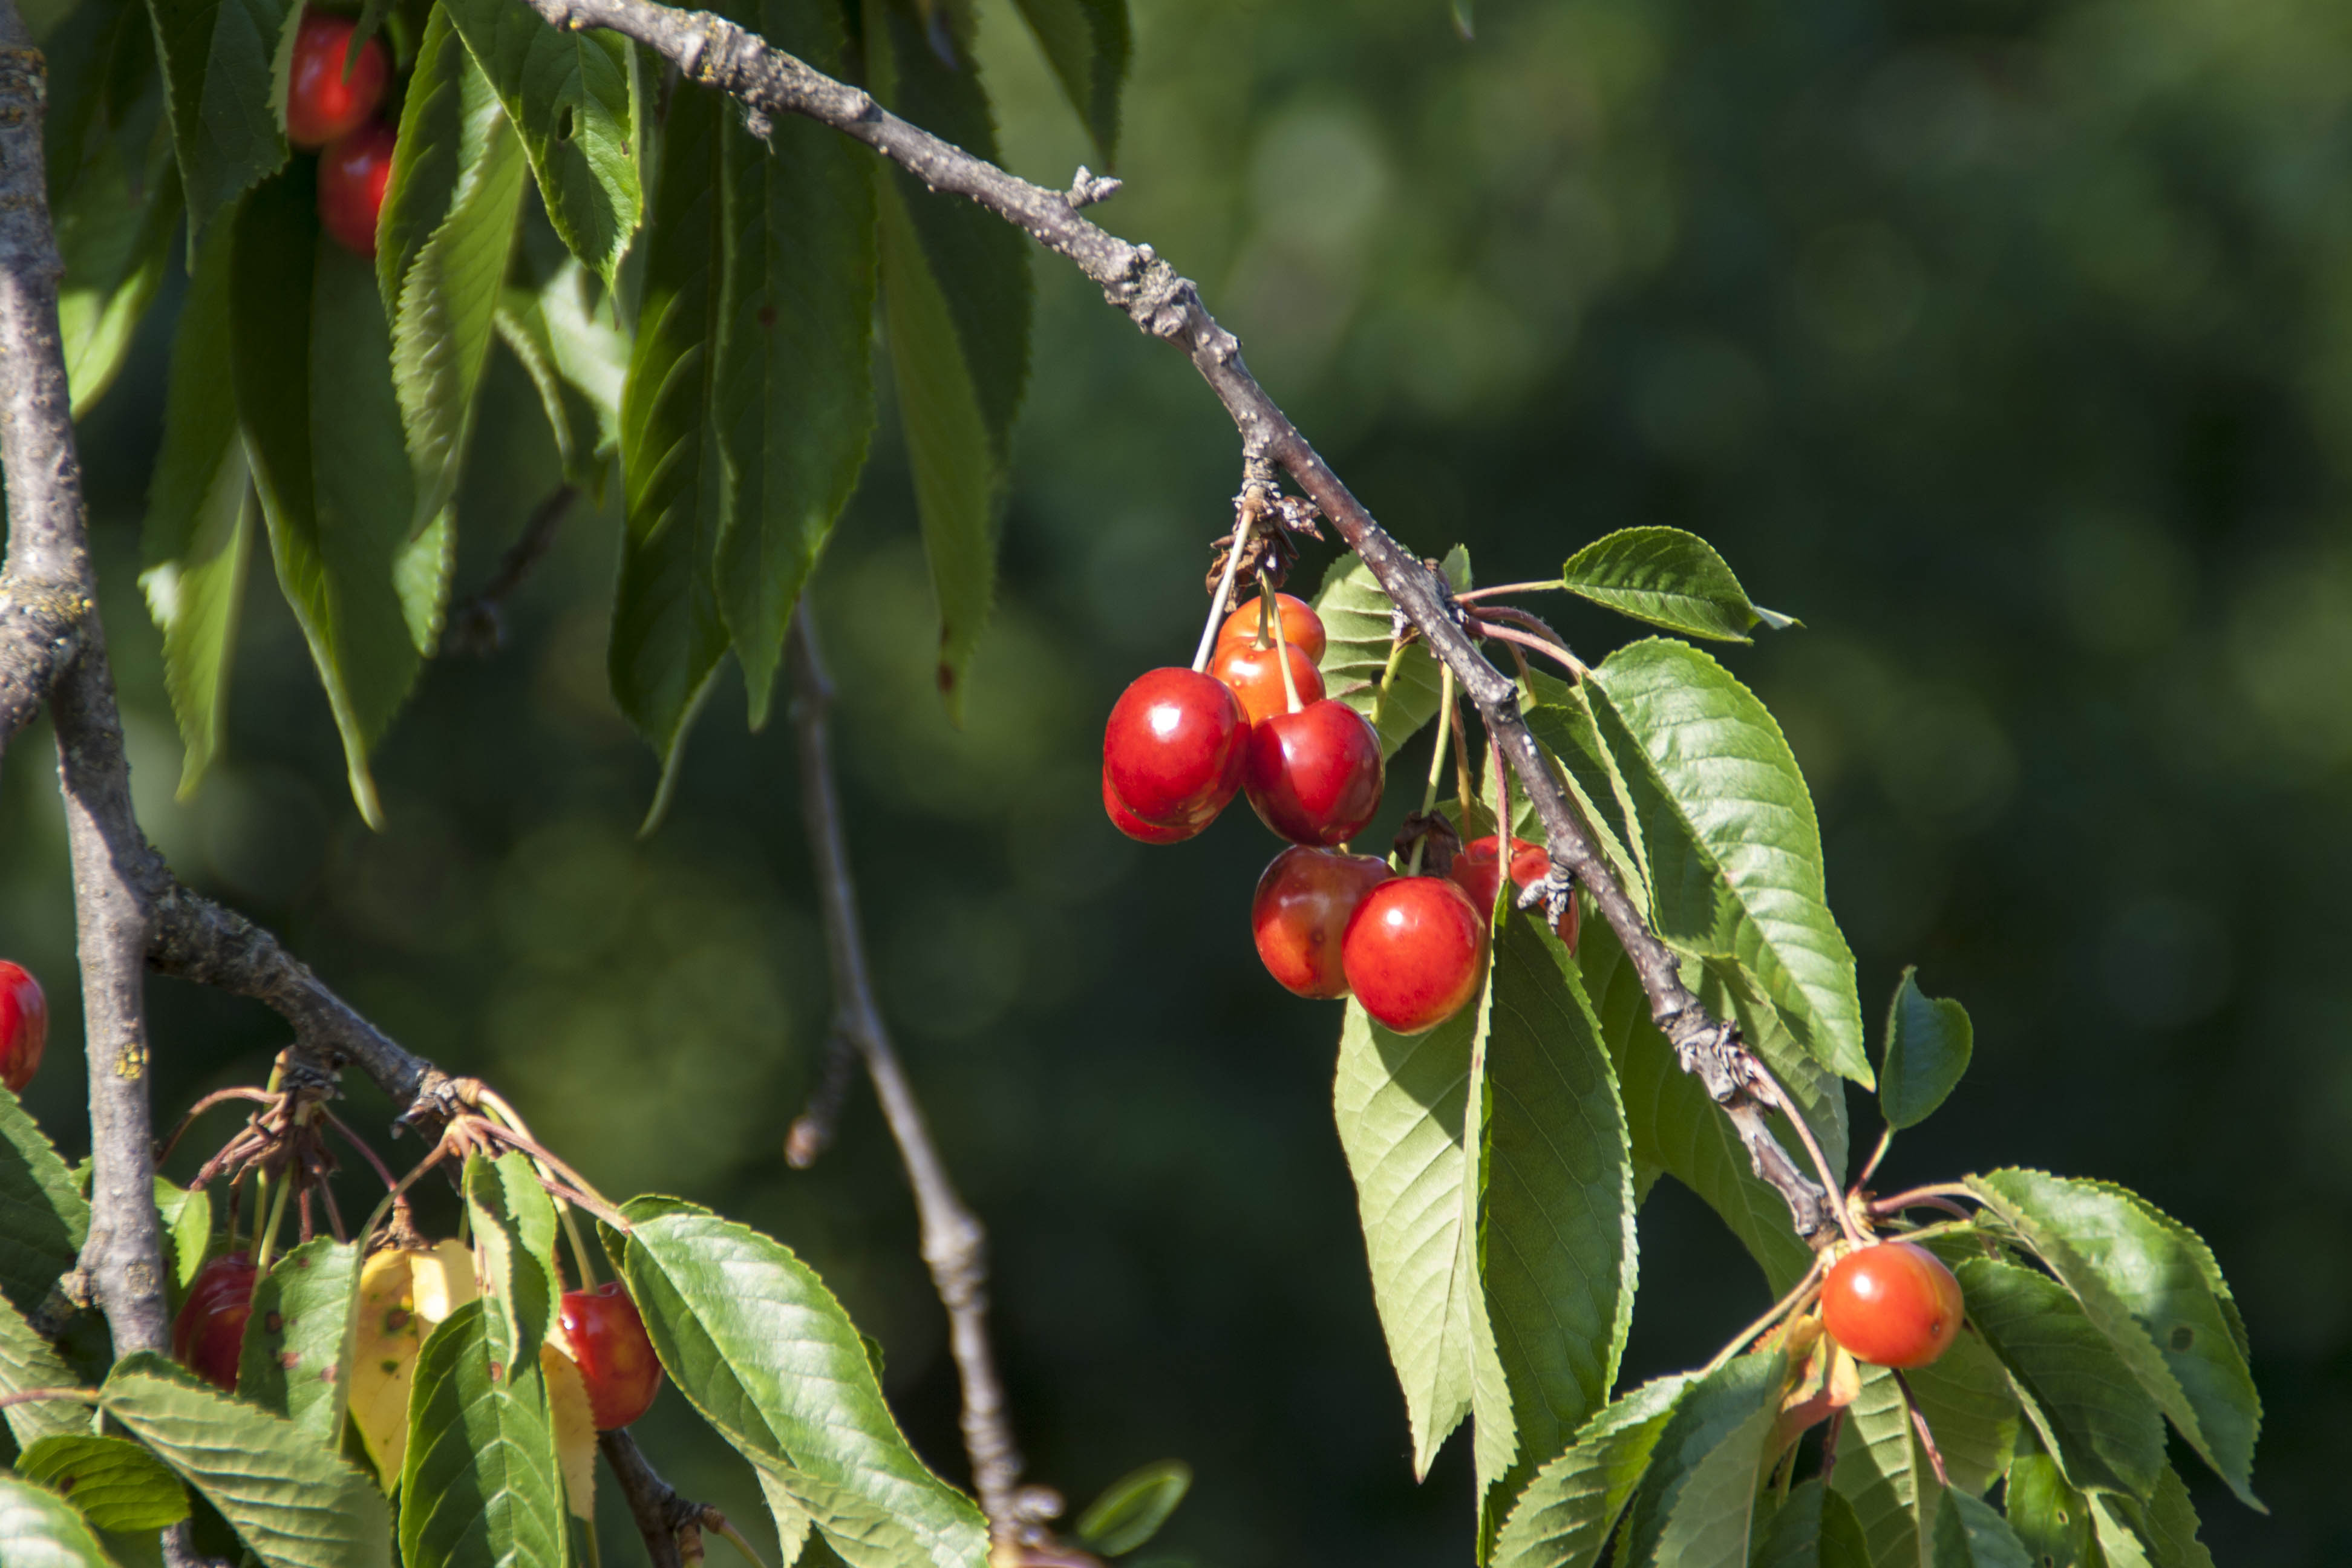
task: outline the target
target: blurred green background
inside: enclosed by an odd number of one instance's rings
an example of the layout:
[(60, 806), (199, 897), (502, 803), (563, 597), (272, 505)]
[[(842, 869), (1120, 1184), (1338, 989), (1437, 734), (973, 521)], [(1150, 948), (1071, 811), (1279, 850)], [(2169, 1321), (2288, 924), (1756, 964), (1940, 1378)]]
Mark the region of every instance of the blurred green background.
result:
[[(1390, 528), (1425, 552), (1465, 542), (1483, 581), (1549, 576), (1576, 543), (1625, 523), (1673, 522), (1713, 539), (1759, 598), (1807, 626), (1724, 657), (1780, 713), (1818, 796), (1836, 907), (1874, 1017), (1905, 963), (1974, 1013), (1977, 1065), (1950, 1105), (1895, 1151), (1891, 1176), (1922, 1181), (2014, 1162), (2125, 1181), (2208, 1235), (2239, 1290), (2268, 1408), (2254, 1517), (2184, 1463), (2225, 1564), (2352, 1560), (2337, 1479), (2352, 1463), (2351, 1027), (2343, 996), (2352, 810), (2352, 12), (2336, 0), (1487, 0), (1465, 42), (1438, 0), (1304, 5), (1142, 0), (1114, 226), (1194, 275), (1264, 380)], [(1115, 836), (1096, 803), (1098, 722), (1125, 679), (1191, 653), (1207, 553), (1239, 477), (1234, 435), (1191, 371), (1041, 257), (1040, 331), (1004, 539), (1005, 588), (960, 733), (929, 689), (933, 623), (903, 468), (888, 430), (815, 590), (840, 688), (844, 785), (880, 987), (950, 1161), (994, 1238), (996, 1328), (1032, 1475), (1082, 1501), (1138, 1462), (1183, 1456), (1196, 1490), (1150, 1553), (1224, 1568), (1460, 1560), (1472, 1517), (1462, 1443), (1416, 1488), (1328, 1104), (1338, 1013), (1280, 993), (1254, 963), (1244, 911), (1271, 840), (1242, 812), (1192, 845), (1149, 853)], [(655, 772), (603, 685), (614, 519), (578, 517), (518, 601), (505, 654), (436, 664), (379, 759), (390, 831), (362, 828), (297, 628), (262, 577), (249, 597), (226, 763), (185, 805), (153, 634), (135, 592), (136, 526), (156, 436), (168, 308), (84, 434), (142, 819), (184, 876), (262, 918), (406, 1045), (495, 1081), (608, 1193), (682, 1192), (776, 1232), (815, 1261), (887, 1352), (888, 1384), (919, 1447), (960, 1479), (953, 1378), (887, 1136), (861, 1092), (833, 1155), (800, 1174), (779, 1153), (823, 1049), (828, 998), (785, 728), (747, 735), (736, 685), (704, 714), (667, 826), (637, 840)], [(0, 944), (48, 979), (60, 1023), (33, 1103), (69, 1152), (84, 1142), (62, 832), (47, 742), (26, 741), (0, 779)], [(1757, 1275), (1693, 1200), (1664, 1187), (1649, 1205), (1630, 1379), (1699, 1360), (1764, 1302)], [(482, 578), (555, 472), (522, 379), (497, 357), (461, 515), (460, 590)], [(162, 1105), (262, 1074), (284, 1031), (258, 1008), (163, 980), (151, 987)], [(1087, 151), (1009, 5), (986, 0), (981, 49), (1014, 168), (1058, 186)], [(750, 1477), (668, 1396), (640, 1430), (658, 1466), (765, 1530)], [(1591, 658), (1632, 629), (1564, 603), (1555, 620)], [(378, 1130), (391, 1111), (356, 1082), (351, 1113)]]

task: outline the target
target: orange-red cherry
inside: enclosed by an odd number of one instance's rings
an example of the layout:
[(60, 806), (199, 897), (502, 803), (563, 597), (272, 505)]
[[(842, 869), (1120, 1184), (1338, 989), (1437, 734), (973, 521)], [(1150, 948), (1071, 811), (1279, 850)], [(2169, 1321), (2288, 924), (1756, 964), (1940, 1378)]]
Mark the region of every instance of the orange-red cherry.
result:
[(396, 135), (391, 127), (372, 121), (330, 144), (320, 156), (318, 170), (318, 209), (322, 226), (342, 247), (362, 257), (373, 258), (376, 250), (377, 226), (391, 174)]
[(1396, 1033), (1412, 1035), (1432, 1028), (1455, 1015), (1476, 994), (1483, 975), (1487, 942), (1486, 920), (1458, 884), (1447, 879), (1420, 876), (1394, 878), (1368, 891), (1342, 936), (1342, 967), (1351, 993), (1374, 1019)]
[[(1213, 654), (1209, 672), (1234, 690), (1251, 723), (1255, 724), (1289, 710), (1288, 697), (1275, 650), (1243, 640), (1220, 642)], [(1313, 658), (1293, 644), (1286, 650), (1292, 678), (1301, 707), (1318, 701), (1324, 697), (1324, 685)]]
[(1286, 989), (1300, 996), (1331, 1000), (1347, 995), (1349, 988), (1341, 963), (1341, 940), (1362, 898), (1392, 875), (1386, 862), (1378, 857), (1340, 855), (1296, 845), (1275, 857), (1258, 880), (1250, 913), (1255, 948), (1269, 973)]
[(1383, 770), (1380, 739), (1369, 721), (1346, 703), (1326, 698), (1292, 713), (1276, 713), (1251, 727), (1244, 784), (1254, 809), (1273, 831), (1297, 843), (1328, 847), (1345, 842), (1361, 830), (1378, 810), (1382, 797)]
[(641, 1417), (653, 1403), (662, 1380), (662, 1369), (633, 1300), (616, 1280), (590, 1289), (568, 1291), (560, 1299), (559, 1321), (566, 1352), (581, 1371), (595, 1427), (602, 1432), (626, 1426)]
[[(1276, 602), (1284, 642), (1304, 650), (1308, 659), (1319, 661), (1327, 647), (1327, 632), (1318, 615), (1306, 602), (1286, 594), (1277, 594)], [(1221, 644), (1237, 641), (1259, 644), (1262, 611), (1259, 600), (1253, 598), (1233, 612), (1220, 628), (1217, 641)]]
[[(1463, 887), (1481, 911), (1492, 911), (1498, 894), (1501, 877), (1497, 836), (1488, 835), (1471, 841), (1457, 851), (1448, 875)], [(1523, 890), (1543, 880), (1549, 874), (1549, 858), (1543, 847), (1514, 837), (1510, 876), (1517, 889)], [(1561, 941), (1573, 952), (1579, 934), (1580, 913), (1577, 900), (1572, 897), (1554, 927)]]
[(1114, 707), (1105, 728), (1104, 774), (1118, 800), (1140, 822), (1155, 826), (1202, 826), (1229, 802), (1240, 787), (1248, 724), (1238, 700), (1222, 681), (1190, 668), (1172, 667), (1148, 671), (1131, 683)]
[(0, 961), (0, 1081), (12, 1092), (21, 1092), (35, 1076), (45, 1052), (48, 1018), (46, 999), (38, 984), (27, 971), (13, 962)]
[(381, 41), (372, 37), (361, 48), (347, 75), (345, 65), (355, 26), (353, 18), (311, 11), (301, 16), (292, 51), (286, 110), (286, 130), (289, 142), (297, 148), (313, 151), (354, 130), (372, 116), (383, 97), (391, 75), (388, 58)]
[(1859, 1361), (1898, 1370), (1928, 1364), (1944, 1353), (1959, 1331), (1965, 1311), (1961, 1286), (1943, 1262), (1923, 1247), (1907, 1242), (1888, 1242), (1866, 1247), (1848, 1254), (1831, 1268), (1823, 1286), (1822, 1319), (1829, 1334)]
[(234, 1392), (236, 1385), (243, 1335), (249, 1316), (257, 1270), (246, 1253), (236, 1251), (211, 1260), (198, 1271), (173, 1324), (173, 1357), (224, 1391)]
[(1213, 819), (1214, 812), (1202, 815), (1196, 820), (1183, 821), (1168, 826), (1147, 823), (1135, 816), (1118, 797), (1106, 770), (1102, 789), (1103, 805), (1108, 819), (1121, 833), (1137, 841), (1155, 846), (1177, 843), (1195, 836)]

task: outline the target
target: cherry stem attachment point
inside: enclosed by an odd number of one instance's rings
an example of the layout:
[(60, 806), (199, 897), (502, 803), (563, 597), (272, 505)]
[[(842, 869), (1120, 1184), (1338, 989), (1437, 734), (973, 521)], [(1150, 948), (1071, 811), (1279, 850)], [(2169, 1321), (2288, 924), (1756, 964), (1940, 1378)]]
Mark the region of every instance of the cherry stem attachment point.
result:
[[(1825, 1193), (1835, 1195), (1843, 1190), (1812, 1129), (1792, 1098), (1759, 1058), (1753, 1058), (1754, 1084), (1767, 1090), (1765, 1098), (1770, 1108), (1780, 1110), (1797, 1133), (1822, 1180)], [(1869, 1244), (1855, 1224), (1848, 1202), (1833, 1202), (1837, 1219), (1848, 1243), (1856, 1250)]]
[(178, 1142), (203, 1114), (221, 1104), (236, 1100), (268, 1104), (274, 1098), (264, 1090), (241, 1086), (217, 1090), (205, 1096), (193, 1105), (157, 1149), (155, 1159), (157, 1165), (163, 1163), (174, 1150)]
[(1196, 672), (1204, 671), (1214, 645), (1217, 633), (1223, 622), (1241, 559), (1253, 531), (1252, 524), (1237, 521), (1232, 547), (1228, 553), (1220, 584), (1212, 603), (1191, 668)]
[(1267, 607), (1276, 605), (1276, 595), (1267, 574), (1261, 570), (1257, 578), (1262, 627), (1270, 620), (1273, 630), (1273, 646), (1286, 700), (1286, 712), (1295, 714), (1301, 710), (1302, 705), (1288, 661), (1288, 645), (1281, 614)]
[(1516, 593), (1559, 591), (1564, 587), (1564, 580), (1554, 579), (1489, 585), (1454, 594), (1453, 598), (1458, 603), (1470, 603)]
[[(1449, 751), (1449, 736), (1454, 700), (1454, 678), (1450, 666), (1441, 665), (1441, 689), (1438, 711), (1438, 731), (1433, 743), (1431, 765), (1421, 809), (1422, 815), (1426, 816), (1434, 809), (1439, 786)], [(1408, 877), (1420, 875), (1426, 840), (1425, 836), (1415, 840), (1407, 872)]]
[(1875, 1173), (1890, 1149), (1895, 1130), (1891, 1125), (1883, 1129), (1872, 1153), (1853, 1184), (1856, 1189), (1865, 1185)]
[[(1474, 624), (1481, 636), (1500, 640), (1512, 647), (1515, 652), (1522, 648), (1541, 653), (1558, 662), (1580, 680), (1590, 672), (1588, 668), (1564, 648), (1528, 633), (1474, 617)], [(1521, 666), (1523, 679), (1527, 667), (1522, 657)]]

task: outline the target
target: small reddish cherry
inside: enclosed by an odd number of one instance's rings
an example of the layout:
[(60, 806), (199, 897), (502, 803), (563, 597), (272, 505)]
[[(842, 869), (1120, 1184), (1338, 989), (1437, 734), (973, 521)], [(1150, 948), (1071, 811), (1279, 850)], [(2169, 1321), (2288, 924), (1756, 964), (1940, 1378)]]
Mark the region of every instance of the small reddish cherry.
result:
[(578, 1367), (585, 1385), (594, 1425), (599, 1431), (614, 1430), (635, 1423), (652, 1405), (662, 1381), (662, 1369), (633, 1300), (616, 1280), (590, 1289), (569, 1291), (560, 1299), (559, 1321), (567, 1352)]
[(1453, 1016), (1476, 994), (1483, 975), (1487, 941), (1486, 921), (1457, 883), (1446, 879), (1417, 876), (1394, 878), (1371, 889), (1360, 905), (1342, 938), (1342, 965), (1350, 991), (1374, 1019), (1396, 1033), (1411, 1035), (1425, 1031)]
[[(1318, 615), (1306, 602), (1286, 594), (1277, 594), (1276, 604), (1282, 640), (1304, 650), (1309, 659), (1319, 661), (1327, 647), (1327, 632)], [(1261, 637), (1261, 605), (1254, 598), (1237, 608), (1222, 626), (1217, 639), (1220, 645), (1238, 641), (1265, 646)]]
[(1148, 671), (1129, 686), (1108, 717), (1104, 738), (1104, 774), (1118, 800), (1139, 820), (1153, 826), (1202, 826), (1229, 802), (1239, 788), (1248, 725), (1237, 698), (1222, 681), (1192, 669), (1171, 667)]
[(362, 257), (374, 257), (378, 221), (390, 178), (395, 141), (393, 128), (372, 121), (330, 144), (320, 154), (318, 166), (318, 208), (322, 226), (340, 245)]
[(1370, 722), (1348, 704), (1326, 698), (1293, 712), (1278, 712), (1254, 725), (1249, 737), (1244, 783), (1253, 807), (1273, 831), (1297, 843), (1330, 847), (1354, 837), (1377, 812), (1382, 796), (1383, 769), (1380, 740)]
[[(1468, 892), (1474, 903), (1483, 911), (1492, 911), (1499, 890), (1500, 876), (1497, 836), (1488, 835), (1468, 842), (1456, 854), (1448, 874)], [(1549, 858), (1543, 847), (1514, 837), (1511, 872), (1513, 884), (1522, 891), (1544, 879), (1549, 873)], [(1578, 903), (1572, 897), (1554, 927), (1562, 942), (1573, 952), (1578, 939), (1580, 917)]]
[(1161, 826), (1147, 823), (1135, 816), (1118, 797), (1106, 770), (1103, 780), (1102, 795), (1105, 811), (1111, 823), (1124, 835), (1139, 842), (1151, 845), (1166, 845), (1182, 841), (1198, 834), (1213, 819), (1214, 812), (1205, 813), (1198, 818), (1169, 826)]
[(1965, 1311), (1960, 1284), (1943, 1262), (1925, 1248), (1905, 1241), (1871, 1245), (1850, 1253), (1832, 1268), (1822, 1287), (1822, 1321), (1832, 1337), (1861, 1362), (1897, 1369), (1926, 1365), (1942, 1355), (1959, 1331)]
[(12, 1092), (21, 1092), (34, 1077), (43, 1058), (47, 1031), (47, 1010), (43, 991), (30, 973), (14, 962), (0, 961), (0, 1081)]
[[(1289, 710), (1288, 697), (1275, 650), (1244, 641), (1222, 641), (1213, 653), (1209, 672), (1234, 690), (1253, 725)], [(1322, 700), (1325, 688), (1313, 658), (1295, 643), (1286, 649), (1292, 681), (1302, 706)]]
[(173, 1349), (173, 1358), (225, 1391), (234, 1392), (237, 1381), (243, 1335), (249, 1315), (257, 1272), (247, 1254), (236, 1251), (205, 1263), (196, 1275), (174, 1322)]
[(388, 58), (380, 40), (369, 38), (346, 75), (345, 65), (355, 25), (351, 17), (309, 11), (300, 19), (292, 52), (286, 111), (287, 140), (298, 149), (315, 150), (357, 128), (373, 114), (383, 97), (390, 75)]
[(1276, 856), (1261, 876), (1252, 902), (1251, 921), (1256, 949), (1268, 972), (1286, 989), (1307, 998), (1333, 999), (1347, 995), (1349, 987), (1341, 964), (1341, 938), (1363, 897), (1392, 875), (1386, 862), (1378, 857), (1340, 855), (1296, 845)]

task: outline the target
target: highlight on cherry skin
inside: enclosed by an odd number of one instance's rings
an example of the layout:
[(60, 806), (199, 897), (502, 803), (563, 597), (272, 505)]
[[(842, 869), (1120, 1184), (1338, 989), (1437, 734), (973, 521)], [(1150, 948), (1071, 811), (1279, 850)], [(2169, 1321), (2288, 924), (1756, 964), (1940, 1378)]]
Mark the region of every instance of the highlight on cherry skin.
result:
[(651, 1406), (662, 1382), (662, 1370), (633, 1300), (616, 1280), (588, 1289), (567, 1291), (559, 1302), (559, 1321), (565, 1352), (581, 1371), (596, 1430), (614, 1430), (633, 1424)]
[(1867, 1246), (1849, 1253), (1831, 1268), (1823, 1285), (1822, 1309), (1823, 1324), (1832, 1337), (1859, 1361), (1898, 1370), (1926, 1365), (1940, 1357), (1958, 1335), (1964, 1317), (1964, 1300), (1958, 1281), (1939, 1258), (1916, 1244), (1895, 1241)]
[[(1276, 602), (1282, 640), (1303, 650), (1309, 661), (1319, 661), (1327, 648), (1327, 632), (1317, 612), (1304, 601), (1286, 593), (1277, 593)], [(1238, 606), (1221, 626), (1217, 639), (1219, 647), (1236, 642), (1265, 647), (1260, 638), (1262, 611), (1258, 599), (1253, 598)]]
[[(1469, 841), (1456, 853), (1448, 875), (1463, 887), (1481, 911), (1491, 911), (1495, 907), (1501, 879), (1498, 835), (1487, 835)], [(1523, 891), (1547, 879), (1551, 865), (1544, 847), (1514, 837), (1510, 875), (1517, 889)], [(1577, 944), (1580, 915), (1577, 901), (1572, 897), (1555, 924), (1556, 933), (1572, 953)]]
[(1392, 875), (1386, 862), (1378, 857), (1337, 854), (1302, 845), (1285, 849), (1269, 863), (1257, 883), (1251, 908), (1251, 927), (1255, 948), (1269, 974), (1292, 994), (1313, 999), (1338, 999), (1349, 994), (1341, 960), (1342, 937), (1364, 896)]
[(200, 1268), (173, 1322), (173, 1358), (225, 1391), (233, 1393), (236, 1384), (243, 1336), (250, 1312), (257, 1271), (247, 1254), (239, 1250), (210, 1260)]
[(45, 1053), (48, 1017), (45, 995), (33, 975), (14, 962), (0, 961), (0, 1080), (11, 1092), (21, 1093), (37, 1073)]
[(1444, 877), (1396, 877), (1370, 889), (1342, 935), (1342, 968), (1350, 991), (1372, 1018), (1395, 1033), (1412, 1035), (1437, 1026), (1460, 1011), (1476, 993), (1484, 968), (1488, 938), (1486, 916), (1475, 909), (1460, 885)]
[(1383, 793), (1383, 764), (1379, 736), (1366, 718), (1344, 702), (1323, 698), (1294, 712), (1276, 713), (1251, 727), (1243, 783), (1255, 811), (1274, 832), (1297, 843), (1331, 847), (1356, 837), (1378, 811)]
[[(1257, 647), (1245, 640), (1221, 641), (1213, 654), (1208, 672), (1233, 689), (1251, 724), (1256, 724), (1289, 710), (1288, 694), (1275, 648)], [(1314, 658), (1295, 643), (1285, 648), (1293, 684), (1302, 707), (1322, 700), (1326, 690)]]
[(358, 128), (373, 115), (384, 98), (390, 77), (389, 58), (381, 39), (371, 37), (345, 72), (350, 43), (356, 29), (354, 17), (310, 10), (302, 15), (291, 53), (286, 115), (287, 140), (299, 150), (316, 150)]
[(1238, 700), (1223, 682), (1189, 668), (1171, 667), (1148, 671), (1131, 683), (1114, 706), (1104, 731), (1104, 770), (1108, 790), (1133, 817), (1150, 826), (1205, 826), (1240, 790), (1248, 725)]

